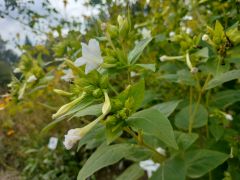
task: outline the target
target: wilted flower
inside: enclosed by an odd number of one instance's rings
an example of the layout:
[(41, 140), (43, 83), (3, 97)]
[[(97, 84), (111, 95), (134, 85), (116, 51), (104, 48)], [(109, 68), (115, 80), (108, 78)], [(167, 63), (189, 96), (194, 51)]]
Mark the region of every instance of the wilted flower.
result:
[(75, 66), (79, 67), (83, 65), (86, 65), (85, 70), (85, 74), (87, 74), (93, 70), (98, 68), (103, 62), (103, 58), (102, 58), (100, 49), (98, 41), (94, 39), (91, 39), (88, 44), (88, 45), (84, 43), (80, 43), (82, 44), (82, 57), (79, 58), (74, 62)]
[(61, 76), (61, 79), (67, 82), (71, 81), (74, 77), (73, 73), (71, 69), (65, 69), (67, 70), (63, 70), (64, 74), (65, 75)]
[(29, 83), (36, 81), (37, 79), (35, 75), (31, 75), (27, 80), (28, 84)]

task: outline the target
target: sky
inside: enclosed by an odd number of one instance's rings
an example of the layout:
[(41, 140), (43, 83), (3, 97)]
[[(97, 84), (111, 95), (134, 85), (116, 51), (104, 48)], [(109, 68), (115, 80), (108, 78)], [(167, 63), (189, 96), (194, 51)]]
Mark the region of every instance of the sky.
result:
[[(0, 34), (2, 38), (3, 39), (7, 41), (8, 41), (7, 46), (7, 48), (13, 49), (15, 52), (20, 53), (20, 52), (16, 47), (16, 42), (20, 43), (18, 44), (23, 44), (25, 40), (25, 37), (28, 36), (33, 44), (36, 44), (43, 43), (46, 38), (45, 34), (44, 33), (40, 33), (37, 35), (32, 32), (31, 28), (28, 27), (13, 19), (9, 17), (3, 17), (5, 18), (0, 18)], [(86, 0), (77, 0), (79, 1), (72, 0), (68, 0), (68, 4), (65, 8), (62, 0), (49, 0), (52, 7), (57, 9), (59, 13), (59, 15), (58, 16), (67, 20), (70, 20), (74, 18), (76, 19), (77, 18), (79, 22), (84, 22), (83, 14), (85, 16), (97, 16), (99, 12), (99, 7), (89, 7), (84, 6), (84, 2), (88, 1)], [(39, 1), (35, 1), (34, 5), (28, 5), (32, 10), (37, 12), (41, 14), (45, 14), (44, 10), (41, 5), (42, 0), (37, 0)], [(42, 24), (51, 22), (50, 23), (54, 24), (54, 17), (50, 17), (47, 19), (43, 19), (43, 20)], [(4, 5), (4, 0), (0, 0), (0, 11), (4, 9), (5, 3)], [(11, 10), (10, 15), (14, 17), (18, 16), (17, 12), (16, 11), (12, 11)], [(22, 3), (23, 5), (27, 4), (27, 0), (19, 0), (19, 3)], [(78, 30), (82, 32), (83, 34), (84, 32), (84, 26), (83, 28)], [(64, 29), (63, 33), (67, 33), (69, 29)], [(48, 29), (43, 29), (44, 32), (48, 31)]]

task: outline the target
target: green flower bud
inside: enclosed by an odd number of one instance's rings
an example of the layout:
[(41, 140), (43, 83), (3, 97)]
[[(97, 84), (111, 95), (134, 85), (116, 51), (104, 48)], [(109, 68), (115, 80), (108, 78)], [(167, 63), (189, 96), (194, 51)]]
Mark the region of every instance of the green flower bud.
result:
[(118, 28), (116, 26), (112, 25), (108, 25), (107, 30), (107, 31), (111, 37), (117, 37), (118, 35)]
[(117, 118), (114, 116), (108, 116), (106, 120), (106, 124), (109, 126), (113, 126), (116, 125), (117, 121)]
[(100, 88), (105, 89), (109, 88), (108, 87), (109, 82), (108, 75), (105, 75), (101, 77), (100, 82)]
[(126, 119), (128, 118), (127, 110), (128, 109), (124, 108), (118, 112), (118, 114), (120, 118), (125, 120)]
[(86, 93), (84, 91), (81, 96), (74, 100), (69, 103), (66, 104), (61, 107), (56, 113), (52, 115), (52, 118), (55, 119), (65, 114), (66, 113), (79, 102), (85, 97)]
[(127, 19), (124, 19), (123, 23), (122, 23), (120, 27), (119, 25), (119, 32), (120, 36), (127, 36), (127, 35), (129, 31), (129, 25)]
[(105, 101), (103, 105), (102, 110), (103, 115), (104, 115), (108, 114), (111, 110), (111, 103), (108, 95), (106, 91), (104, 91)]
[(74, 94), (69, 92), (68, 92), (58, 89), (54, 89), (53, 91), (58, 94), (64, 96), (70, 96)]
[(124, 23), (124, 18), (120, 15), (118, 15), (117, 20), (120, 28)]
[(94, 90), (92, 94), (95, 98), (98, 98), (102, 96), (102, 92), (100, 88), (99, 88), (95, 90)]
[(115, 99), (113, 100), (112, 101), (112, 111), (114, 112), (119, 110), (122, 109), (123, 105), (123, 104), (119, 99)]

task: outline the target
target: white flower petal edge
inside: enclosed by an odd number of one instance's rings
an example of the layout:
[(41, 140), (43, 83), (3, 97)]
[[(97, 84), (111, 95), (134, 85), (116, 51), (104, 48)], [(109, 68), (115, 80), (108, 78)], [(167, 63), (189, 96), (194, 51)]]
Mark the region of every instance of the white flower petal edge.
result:
[(76, 142), (82, 138), (81, 133), (81, 128), (78, 128), (74, 129), (70, 129), (67, 134), (67, 135), (64, 136), (65, 138), (63, 143), (66, 149), (69, 150), (73, 147)]
[(75, 66), (79, 67), (83, 65), (86, 65), (85, 70), (85, 74), (87, 74), (93, 70), (98, 68), (103, 62), (103, 57), (102, 59), (100, 47), (98, 41), (94, 39), (90, 39), (88, 45), (84, 43), (81, 43), (82, 47), (82, 57), (79, 58), (74, 62)]
[(151, 174), (156, 171), (160, 166), (160, 165), (159, 163), (155, 163), (153, 160), (149, 159), (150, 160), (141, 161), (139, 164), (139, 165), (142, 169), (146, 171), (149, 178), (153, 175)]
[[(140, 161), (139, 165), (143, 170), (147, 171), (147, 174), (149, 178), (151, 177), (153, 172), (157, 171), (157, 170), (160, 166), (160, 164), (159, 163), (155, 163), (152, 159), (147, 159), (149, 160), (141, 161)], [(160, 147), (156, 148), (156, 151), (163, 155), (164, 156), (166, 156), (166, 152), (165, 149), (164, 149)]]

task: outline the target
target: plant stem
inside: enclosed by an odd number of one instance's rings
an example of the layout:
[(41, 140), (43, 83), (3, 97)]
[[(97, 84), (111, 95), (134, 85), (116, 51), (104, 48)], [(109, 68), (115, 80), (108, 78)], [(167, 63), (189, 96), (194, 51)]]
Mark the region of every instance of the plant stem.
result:
[(133, 137), (137, 142), (139, 145), (144, 147), (152, 151), (156, 156), (159, 163), (161, 163), (165, 161), (166, 159), (166, 157), (158, 152), (157, 150), (144, 142), (141, 136), (140, 137), (135, 134), (129, 127), (125, 127), (124, 130), (132, 136), (133, 136)]

